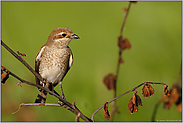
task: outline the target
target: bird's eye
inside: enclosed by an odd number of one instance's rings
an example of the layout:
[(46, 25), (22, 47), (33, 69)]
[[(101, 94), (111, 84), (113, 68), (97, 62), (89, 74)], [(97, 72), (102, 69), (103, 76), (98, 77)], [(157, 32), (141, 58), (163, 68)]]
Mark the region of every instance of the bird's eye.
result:
[(64, 33), (61, 35), (64, 37), (67, 35)]

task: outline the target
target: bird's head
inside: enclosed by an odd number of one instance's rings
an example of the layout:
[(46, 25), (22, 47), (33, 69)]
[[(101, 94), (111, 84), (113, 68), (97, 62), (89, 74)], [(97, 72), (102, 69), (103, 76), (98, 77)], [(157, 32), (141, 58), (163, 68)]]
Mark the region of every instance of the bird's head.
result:
[(59, 47), (67, 47), (72, 39), (79, 39), (79, 36), (78, 36), (72, 32), (72, 30), (67, 27), (59, 27), (55, 29), (54, 29), (49, 36), (47, 41), (46, 45), (51, 46), (53, 45)]

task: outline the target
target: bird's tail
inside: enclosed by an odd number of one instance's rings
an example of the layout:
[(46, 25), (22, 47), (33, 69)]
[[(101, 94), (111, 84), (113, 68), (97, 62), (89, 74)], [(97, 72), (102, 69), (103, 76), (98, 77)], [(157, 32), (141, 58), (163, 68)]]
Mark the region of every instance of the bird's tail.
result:
[(46, 91), (41, 89), (38, 94), (37, 99), (36, 97), (35, 103), (45, 103), (46, 102), (47, 92)]

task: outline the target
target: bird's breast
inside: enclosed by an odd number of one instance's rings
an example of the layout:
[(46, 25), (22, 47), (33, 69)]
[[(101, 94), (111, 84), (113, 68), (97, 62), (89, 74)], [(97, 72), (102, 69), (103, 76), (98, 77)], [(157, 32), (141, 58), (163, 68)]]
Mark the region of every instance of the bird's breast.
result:
[(49, 82), (53, 83), (53, 84), (57, 83), (63, 79), (64, 75), (65, 75), (68, 68), (69, 62), (69, 55), (70, 57), (69, 53), (67, 49), (62, 49), (56, 50), (54, 49), (50, 50), (52, 49), (47, 49), (42, 55), (42, 56), (39, 68), (39, 72), (41, 76)]

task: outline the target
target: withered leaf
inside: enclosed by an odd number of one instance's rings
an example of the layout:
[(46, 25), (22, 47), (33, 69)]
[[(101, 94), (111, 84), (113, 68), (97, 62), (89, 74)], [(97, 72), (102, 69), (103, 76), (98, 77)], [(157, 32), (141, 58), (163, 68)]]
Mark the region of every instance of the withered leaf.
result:
[(182, 99), (181, 101), (177, 106), (177, 108), (178, 112), (182, 112)]
[(177, 105), (177, 109), (180, 113), (182, 110), (182, 105), (178, 105), (182, 102), (182, 98), (181, 94), (182, 92), (180, 87), (176, 83), (174, 84), (173, 85), (170, 90), (166, 89), (169, 87), (166, 85), (164, 87), (164, 93), (161, 99), (164, 104), (164, 108), (170, 109), (170, 108), (172, 104), (176, 104)]
[(161, 98), (161, 100), (164, 104), (164, 108), (165, 108), (169, 109), (171, 106), (171, 104), (169, 102), (169, 97), (170, 96), (166, 95), (163, 94)]
[(128, 110), (129, 108), (131, 115), (133, 112), (137, 112), (138, 110), (138, 105), (137, 107), (134, 103), (133, 105), (132, 99), (132, 97), (129, 101), (128, 106)]
[(133, 98), (132, 96), (133, 100), (132, 98), (133, 101), (132, 101), (135, 105), (139, 106), (140, 104), (142, 107), (142, 102), (140, 97), (141, 96), (137, 95), (137, 91), (133, 91)]
[(124, 40), (122, 36), (119, 36), (118, 39), (118, 44), (119, 48), (123, 50), (128, 49), (132, 48), (131, 47), (131, 45), (128, 39), (126, 37)]
[(173, 87), (171, 90), (171, 91), (169, 99), (169, 103), (172, 104), (177, 102), (179, 98), (179, 94), (180, 95), (177, 90), (177, 88)]
[(110, 116), (108, 109), (108, 103), (107, 101), (104, 105), (103, 112), (104, 118), (105, 118), (109, 120)]
[(3, 83), (4, 84), (9, 77), (9, 72), (4, 72), (6, 73), (1, 73), (1, 83)]
[(137, 112), (138, 110), (138, 106), (141, 105), (142, 107), (142, 102), (140, 96), (137, 95), (137, 91), (133, 91), (133, 95), (131, 99), (129, 101), (128, 106), (128, 110), (129, 108), (131, 115), (133, 112)]
[(154, 94), (154, 90), (151, 85), (147, 84), (147, 82), (145, 82), (143, 87), (142, 90), (143, 93), (141, 94), (145, 97), (149, 97)]
[(108, 90), (113, 89), (115, 89), (116, 85), (116, 76), (113, 74), (109, 74), (105, 76), (103, 81), (106, 86), (108, 89)]
[(165, 103), (169, 101), (169, 97), (170, 96), (166, 95), (163, 94), (161, 98), (161, 101)]
[(170, 95), (170, 91), (168, 90), (168, 86), (166, 84), (164, 87), (164, 94), (166, 95)]

